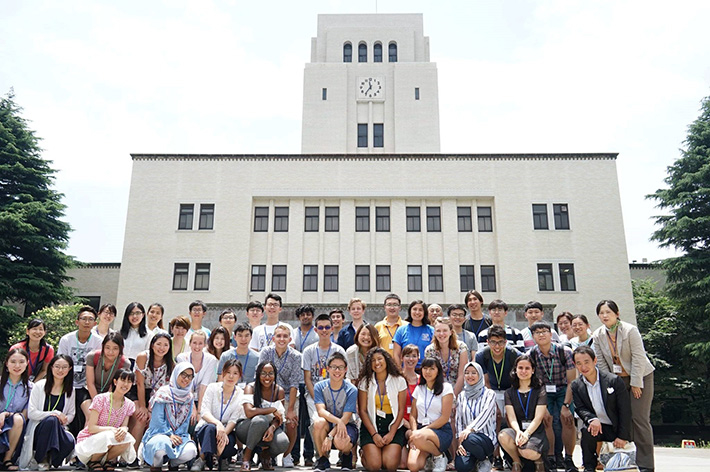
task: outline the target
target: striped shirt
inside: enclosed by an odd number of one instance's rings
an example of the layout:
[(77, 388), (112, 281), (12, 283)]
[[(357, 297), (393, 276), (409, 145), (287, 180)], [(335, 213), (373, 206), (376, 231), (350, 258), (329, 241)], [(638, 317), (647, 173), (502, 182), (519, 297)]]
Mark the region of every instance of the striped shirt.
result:
[(477, 400), (468, 400), (464, 390), (459, 394), (456, 405), (456, 437), (464, 430), (468, 428), (475, 433), (481, 433), (488, 437), (492, 442), (494, 446), (497, 444), (496, 425), (496, 394), (491, 390), (484, 387), (482, 395)]
[[(521, 352), (525, 352), (524, 338), (520, 331), (510, 326), (506, 325), (505, 328), (506, 338), (508, 342), (508, 345), (517, 349)], [(484, 329), (478, 336), (478, 342), (481, 350), (487, 346), (488, 334), (488, 329)]]

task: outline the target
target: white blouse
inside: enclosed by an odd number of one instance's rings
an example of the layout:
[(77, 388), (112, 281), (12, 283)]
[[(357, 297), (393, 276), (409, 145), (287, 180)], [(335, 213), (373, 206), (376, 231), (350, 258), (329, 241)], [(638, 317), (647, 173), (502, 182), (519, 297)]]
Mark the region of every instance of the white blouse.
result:
[[(233, 393), (230, 398), (223, 396), (223, 381), (209, 384), (204, 394), (200, 411), (200, 416), (203, 418), (207, 412), (220, 421), (226, 426), (230, 423), (236, 423), (239, 418), (244, 416), (242, 399), (243, 395), (243, 391), (240, 386), (235, 386)], [(203, 419), (197, 425), (196, 430), (208, 423)]]

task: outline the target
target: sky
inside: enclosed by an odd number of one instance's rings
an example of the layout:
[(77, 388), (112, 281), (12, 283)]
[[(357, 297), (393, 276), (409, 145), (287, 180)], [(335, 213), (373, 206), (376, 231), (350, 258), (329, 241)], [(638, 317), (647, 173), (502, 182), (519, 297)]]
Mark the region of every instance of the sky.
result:
[(443, 153), (496, 153), (619, 152), (617, 163), (629, 261), (658, 260), (675, 254), (649, 241), (658, 211), (645, 196), (664, 186), (666, 168), (678, 158), (690, 123), (698, 117), (701, 99), (710, 94), (710, 42), (707, 37), (710, 2), (519, 0), (413, 1), (363, 0), (359, 2), (330, 0), (251, 2), (235, 0), (62, 0), (0, 0), (0, 94), (5, 95), (12, 87), (23, 114), (42, 141), (43, 153), (57, 171), (55, 187), (65, 195), (66, 219), (73, 228), (67, 252), (83, 262), (117, 262), (121, 261), (132, 163), (130, 153), (300, 153), (303, 74), (320, 14), (373, 13), (423, 13), (425, 35), (430, 37), (430, 58), (438, 66), (441, 142)]

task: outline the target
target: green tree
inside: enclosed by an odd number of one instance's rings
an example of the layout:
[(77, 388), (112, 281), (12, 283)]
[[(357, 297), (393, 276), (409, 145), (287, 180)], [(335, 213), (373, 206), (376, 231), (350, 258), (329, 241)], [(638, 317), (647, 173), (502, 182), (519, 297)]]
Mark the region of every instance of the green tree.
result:
[[(694, 371), (688, 373), (683, 388), (689, 391), (704, 393), (706, 399), (710, 382), (710, 338), (707, 334), (710, 330), (710, 96), (702, 99), (700, 116), (689, 126), (680, 157), (667, 170), (668, 174), (664, 181), (669, 187), (658, 190), (649, 196), (665, 214), (654, 217), (659, 228), (652, 234), (652, 240), (658, 241), (661, 247), (675, 248), (681, 255), (662, 261), (668, 280), (667, 292), (677, 305), (676, 323), (684, 332), (679, 344), (687, 360), (693, 363)], [(699, 420), (704, 424), (710, 405), (709, 400), (704, 400), (706, 407)]]
[(44, 321), (47, 327), (47, 332), (45, 340), (56, 349), (62, 336), (77, 329), (76, 320), (79, 310), (84, 304), (74, 304), (72, 305), (55, 305), (38, 310), (25, 320), (19, 321), (12, 327), (9, 344), (11, 345), (24, 339), (26, 334), (27, 321), (31, 318), (38, 318)]
[(14, 94), (12, 90), (0, 100), (0, 306), (0, 347), (9, 341), (9, 332), (17, 318), (15, 311), (9, 303), (25, 304), (28, 313), (40, 307), (71, 300), (71, 291), (63, 284), (69, 279), (65, 272), (73, 263), (73, 259), (65, 254), (70, 226), (62, 220), (65, 207), (61, 202), (63, 195), (52, 188), (55, 170), (50, 167), (50, 162), (42, 158), (39, 140), (21, 115), (21, 108), (14, 102)]

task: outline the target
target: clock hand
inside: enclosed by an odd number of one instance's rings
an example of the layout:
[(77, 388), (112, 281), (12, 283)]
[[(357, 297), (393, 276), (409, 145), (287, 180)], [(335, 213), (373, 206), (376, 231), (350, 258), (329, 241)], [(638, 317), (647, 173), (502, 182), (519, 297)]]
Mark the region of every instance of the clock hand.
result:
[(370, 83), (368, 88), (365, 93), (366, 95), (372, 88), (372, 84)]

